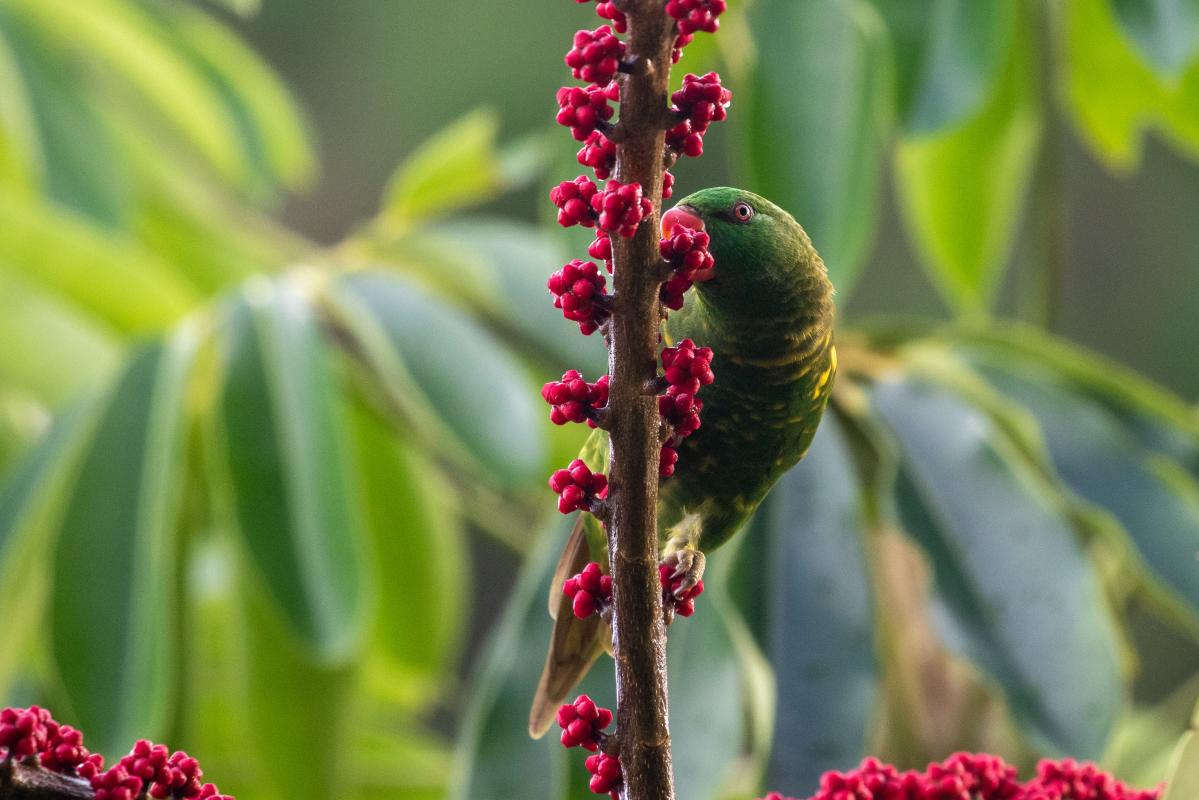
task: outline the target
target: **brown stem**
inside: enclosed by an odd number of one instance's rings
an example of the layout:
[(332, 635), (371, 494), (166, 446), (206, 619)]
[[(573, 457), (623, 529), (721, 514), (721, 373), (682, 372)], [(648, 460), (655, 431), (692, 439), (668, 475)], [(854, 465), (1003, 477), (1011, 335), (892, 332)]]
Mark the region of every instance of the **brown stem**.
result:
[(77, 777), (70, 777), (47, 771), (37, 766), (3, 761), (0, 765), (0, 800), (91, 800), (94, 796), (94, 792), (89, 782)]
[(609, 551), (614, 581), (613, 645), (616, 669), (619, 749), (624, 776), (623, 800), (674, 800), (668, 721), (665, 637), (658, 570), (657, 511), (660, 425), (656, 399), (643, 388), (656, 377), (659, 342), (659, 225), (664, 167), (664, 110), (668, 108), (668, 85), (674, 29), (659, 0), (629, 0), (626, 10), (630, 31), (630, 51), (639, 68), (623, 77), (616, 179), (623, 183), (639, 183), (655, 208), (631, 239), (613, 236), (616, 295), (621, 299), (611, 321), (610, 372), (612, 379), (610, 396), (611, 434)]

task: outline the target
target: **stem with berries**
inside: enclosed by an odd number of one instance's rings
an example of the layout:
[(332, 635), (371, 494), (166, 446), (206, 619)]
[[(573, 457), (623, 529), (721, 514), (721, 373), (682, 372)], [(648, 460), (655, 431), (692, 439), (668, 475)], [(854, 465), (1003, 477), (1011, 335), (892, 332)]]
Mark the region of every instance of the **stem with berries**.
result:
[[(710, 275), (713, 265), (706, 234), (688, 231), (660, 239), (661, 200), (672, 193), (673, 177), (666, 169), (681, 156), (699, 156), (709, 124), (724, 118), (730, 97), (716, 75), (688, 75), (680, 92), (669, 95), (670, 69), (697, 31), (715, 32), (726, 0), (597, 0), (596, 12), (612, 24), (577, 32), (565, 60), (574, 77), (590, 85), (565, 87), (557, 93), (558, 119), (582, 145), (577, 159), (605, 183), (602, 188), (585, 175), (560, 184), (551, 194), (560, 223), (598, 229), (588, 254), (612, 272), (614, 292), (609, 295), (605, 275), (594, 261), (573, 260), (547, 282), (556, 306), (587, 335), (601, 329), (609, 348), (609, 375), (591, 384), (573, 370), (543, 389), (555, 423), (582, 422), (608, 430), (611, 445), (608, 475), (593, 472), (579, 459), (550, 478), (563, 513), (579, 510), (596, 515), (607, 529), (609, 576), (595, 563), (564, 586), (577, 617), (600, 614), (611, 623), (618, 704), (616, 733), (603, 736), (603, 752), (588, 759), (592, 791), (632, 800), (668, 800), (674, 797), (667, 709), (666, 624), (676, 614), (689, 615), (702, 583), (675, 597), (678, 580), (660, 566), (657, 516), (659, 480), (674, 473), (679, 442), (699, 426), (698, 386), (711, 382), (711, 351), (686, 341), (663, 352), (659, 327), (667, 309), (678, 310), (692, 281)], [(563, 706), (564, 743), (600, 743), (586, 734), (576, 706)], [(668, 376), (658, 376), (660, 355)], [(695, 375), (681, 376), (695, 361)]]

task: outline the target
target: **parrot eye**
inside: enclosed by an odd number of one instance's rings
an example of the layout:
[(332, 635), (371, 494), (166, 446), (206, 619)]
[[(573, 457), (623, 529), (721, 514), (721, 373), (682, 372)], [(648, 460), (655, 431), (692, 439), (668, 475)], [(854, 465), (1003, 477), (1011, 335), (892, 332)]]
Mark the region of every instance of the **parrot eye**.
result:
[(756, 212), (754, 208), (748, 203), (742, 201), (734, 204), (731, 211), (733, 220), (739, 223), (745, 223), (752, 219)]

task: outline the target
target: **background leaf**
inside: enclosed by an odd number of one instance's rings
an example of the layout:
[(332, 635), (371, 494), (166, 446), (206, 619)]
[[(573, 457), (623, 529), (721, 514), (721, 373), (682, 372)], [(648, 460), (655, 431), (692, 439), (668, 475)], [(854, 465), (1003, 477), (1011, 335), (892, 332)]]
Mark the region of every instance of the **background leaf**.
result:
[(500, 619), (496, 623), (470, 683), (469, 697), (457, 739), (457, 752), (449, 797), (453, 800), (508, 800), (514, 796), (534, 800), (557, 800), (564, 784), (563, 750), (552, 732), (540, 741), (530, 739), (525, 724), (548, 643), (552, 623), (546, 612), (546, 591), (572, 523), (556, 520), (543, 534), (527, 558)]
[(257, 280), (231, 305), (225, 318), (225, 375), (219, 401), (222, 448), (226, 454), (238, 529), (250, 559), (273, 602), (292, 630), (317, 656), (334, 662), (354, 653), (364, 631), (364, 602), (370, 586), (362, 565), (366, 541), (352, 465), (353, 452), (347, 420), (338, 401), (331, 361), (307, 298), (298, 286)]
[(891, 35), (891, 53), (895, 61), (899, 116), (908, 135), (931, 134), (951, 127), (974, 114), (990, 95), (1006, 61), (1016, 18), (1017, 4), (1003, 0), (873, 0), (873, 4), (885, 19)]
[(986, 415), (949, 392), (919, 378), (883, 380), (873, 390), (873, 405), (900, 443), (903, 461), (898, 499), (904, 527), (925, 548), (934, 566), (938, 593), (944, 603), (938, 622), (947, 645), (975, 660), (1003, 689), (1021, 728), (1038, 747), (1092, 759), (1099, 756), (1123, 702), (1117, 634), (1106, 613), (1093, 569), (1060, 499), (1044, 486), (1016, 448)]
[(451, 452), (455, 446), (486, 472), (490, 480), (512, 487), (541, 478), (544, 454), (540, 409), (535, 403), (537, 394), (512, 356), (497, 345), (490, 334), (460, 312), (436, 300), (410, 280), (375, 271), (345, 275), (330, 292), (331, 312), (354, 338), (389, 399), (419, 422), (422, 430), (446, 431), (442, 446)]
[(948, 303), (959, 312), (986, 311), (1007, 259), (1040, 138), (1040, 110), (1037, 104), (1034, 46), (1025, 19), (1020, 19), (1005, 56), (1002, 74), (980, 112), (952, 130), (926, 136), (904, 136), (896, 153), (896, 183), (907, 226), (928, 271)]
[(1199, 549), (1199, 488), (1194, 481), (1170, 474), (1167, 462), (1141, 450), (1131, 435), (1107, 412), (1062, 386), (1050, 373), (1021, 370), (993, 363), (986, 365), (985, 373), (1001, 391), (1029, 410), (1038, 421), (1054, 465), (1069, 488), (1088, 501), (1111, 512), (1127, 532), (1153, 577), (1165, 585), (1174, 605), (1181, 603), (1180, 616), (1189, 620), (1191, 628), (1199, 631), (1199, 577), (1191, 561)]
[[(750, 78), (734, 91), (734, 119), (743, 118), (746, 143), (747, 186), (789, 210), (808, 231), (829, 267), (831, 280), (843, 294), (850, 292), (871, 242), (883, 150), (889, 130), (891, 115), (891, 82), (884, 26), (872, 8), (859, 0), (760, 0), (750, 9), (749, 18), (760, 57)], [(750, 108), (742, 111), (736, 101), (748, 95)]]
[(747, 536), (763, 538), (762, 560), (751, 573), (761, 582), (752, 588), (764, 593), (768, 656), (776, 671), (777, 703), (767, 785), (798, 796), (816, 790), (822, 771), (853, 768), (864, 754), (878, 693), (874, 646), (872, 602), (862, 542), (865, 524), (859, 480), (842, 427), (834, 415), (828, 414), (803, 461), (784, 476), (758, 514)]
[(1195, 0), (1112, 0), (1112, 5), (1125, 32), (1145, 57), (1161, 71), (1170, 76), (1176, 76), (1199, 52), (1199, 2)]
[(172, 716), (171, 698), (177, 681), (175, 588), (180, 578), (176, 571), (178, 518), (184, 475), (184, 398), (199, 339), (196, 328), (184, 327), (169, 340), (149, 344), (135, 352), (108, 399), (94, 435), (84, 454), (63, 515), (55, 554), (52, 629), (55, 664), (67, 705), (88, 735), (90, 746), (107, 754), (119, 753), (139, 737), (160, 738)]

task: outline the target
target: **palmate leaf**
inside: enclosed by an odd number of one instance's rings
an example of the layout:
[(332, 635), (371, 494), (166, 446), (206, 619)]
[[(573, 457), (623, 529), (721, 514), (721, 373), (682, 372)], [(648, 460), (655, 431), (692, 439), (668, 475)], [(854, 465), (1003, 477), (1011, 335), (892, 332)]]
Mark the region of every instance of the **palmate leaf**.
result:
[(899, 117), (908, 135), (929, 134), (944, 130), (973, 115), (989, 96), (1004, 67), (1016, 19), (1017, 4), (1002, 0), (871, 0), (885, 20), (891, 37), (891, 53), (895, 61)]
[(466, 548), (451, 492), (429, 459), (371, 410), (356, 405), (352, 413), (356, 453), (377, 582), (379, 589), (373, 639), (384, 662), (392, 690), (420, 708), (435, 702), (439, 686), (453, 669), (462, 641), (465, 619), (464, 598), (468, 597)]
[(1073, 525), (1070, 510), (1021, 449), (985, 411), (926, 378), (908, 377), (881, 380), (872, 389), (872, 405), (899, 442), (902, 459), (897, 498), (902, 523), (932, 559), (941, 607), (939, 621), (947, 645), (977, 662), (1002, 689), (1020, 727), (1039, 748), (1091, 758), (1099, 757), (1124, 699), (1117, 632), (1107, 614), (1094, 569)]
[(0, 488), (0, 583), (5, 589), (0, 595), (0, 617), (5, 645), (0, 651), (0, 702), (5, 702), (13, 682), (28, 665), (29, 649), (39, 629), (50, 586), (48, 559), (57, 521), (61, 514), (64, 489), (72, 474), (80, 450), (90, 432), (95, 414), (94, 404), (82, 401), (60, 413), (49, 430), (6, 473)]
[(792, 212), (818, 244), (833, 282), (844, 295), (850, 291), (872, 238), (882, 158), (891, 123), (892, 94), (884, 25), (872, 7), (860, 0), (764, 0), (753, 4), (748, 16), (760, 57), (751, 78), (738, 92), (749, 94), (749, 110), (736, 113), (752, 145), (747, 155), (748, 185)]
[(161, 329), (181, 317), (197, 300), (193, 291), (166, 263), (125, 236), (101, 228), (85, 218), (40, 201), (22, 199), (0, 188), (0, 272), (10, 272), (49, 293), (54, 293), (120, 331), (143, 332)]
[(1193, 158), (1199, 153), (1199, 59), (1195, 59), (1175, 80), (1164, 82), (1145, 61), (1122, 32), (1112, 4), (1103, 0), (1077, 0), (1065, 6), (1063, 94), (1082, 139), (1110, 169), (1127, 173), (1138, 166), (1142, 149), (1142, 134), (1150, 127), (1160, 128), (1167, 139)]
[(536, 392), (511, 354), (495, 343), (492, 335), (459, 311), (439, 301), (409, 279), (379, 271), (364, 271), (343, 276), (330, 287), (326, 295), (330, 313), (351, 337), (387, 397), (426, 434), (435, 433), (439, 449), (484, 471), (491, 481), (508, 486), (528, 485), (541, 477), (544, 460), (544, 442)]
[(1178, 617), (1195, 632), (1199, 632), (1199, 575), (1193, 567), (1194, 554), (1199, 552), (1199, 485), (1166, 459), (1146, 451), (1112, 414), (1080, 394), (1071, 391), (1049, 372), (1026, 365), (1001, 364), (993, 361), (983, 364), (983, 373), (1000, 391), (1026, 408), (1037, 419), (1054, 466), (1067, 486), (1085, 500), (1110, 512), (1127, 532), (1151, 577), (1149, 592), (1160, 595)]
[(237, 527), (248, 556), (276, 611), (315, 658), (337, 663), (355, 654), (364, 634), (366, 601), (371, 586), (363, 566), (366, 538), (353, 466), (353, 447), (345, 411), (339, 400), (331, 359), (307, 293), (298, 283), (257, 279), (227, 306), (222, 327), (224, 374), (218, 401), (218, 437), (230, 480)]
[(1040, 119), (1035, 70), (1035, 46), (1028, 21), (1017, 14), (1014, 31), (1008, 40), (1000, 76), (994, 83), (981, 110), (952, 129), (924, 135), (903, 136), (897, 150), (897, 186), (905, 219), (932, 279), (950, 305), (960, 313), (985, 312), (1007, 261), (1028, 176), (1034, 164), (1040, 135)]
[(120, 354), (117, 339), (102, 325), (52, 296), (37, 290), (16, 276), (4, 274), (0, 267), (0, 340), (6, 344), (0, 348), (0, 382), (27, 391), (52, 407), (59, 407), (82, 388), (95, 387), (119, 362)]
[(1112, 4), (1123, 29), (1145, 58), (1167, 76), (1175, 76), (1199, 54), (1199, 0), (1112, 0)]
[(177, 132), (223, 176), (236, 181), (244, 174), (246, 167), (234, 126), (222, 107), (218, 93), (185, 59), (165, 42), (146, 13), (138, 5), (121, 0), (97, 0), (84, 4), (66, 0), (12, 0), (8, 4), (12, 11), (39, 28), (45, 35), (95, 68), (103, 70), (122, 81), (141, 96), (169, 127)]
[(105, 401), (94, 434), (84, 450), (78, 473), (71, 484), (60, 526), (53, 568), (54, 585), (51, 612), (53, 656), (66, 707), (86, 731), (93, 748), (109, 754), (121, 751), (138, 737), (160, 737), (168, 724), (177, 674), (176, 647), (177, 525), (184, 474), (184, 397), (200, 336), (194, 326), (185, 326), (169, 339), (137, 348)]
[(545, 597), (559, 555), (569, 533), (570, 521), (557, 521), (541, 535), (529, 555), (471, 678), (469, 693), (457, 738), (455, 763), (448, 797), (452, 800), (508, 800), (517, 797), (533, 800), (559, 800), (566, 785), (565, 753), (551, 731), (541, 742), (530, 739), (525, 723), (548, 645), (551, 622), (547, 615)]
[(800, 797), (814, 791), (824, 770), (851, 768), (864, 756), (879, 693), (869, 572), (863, 547), (865, 520), (859, 478), (841, 422), (831, 413), (826, 416), (806, 457), (779, 482), (747, 531), (743, 556), (754, 554), (744, 574), (744, 595), (760, 595), (765, 652), (774, 668), (777, 693), (767, 785)]

